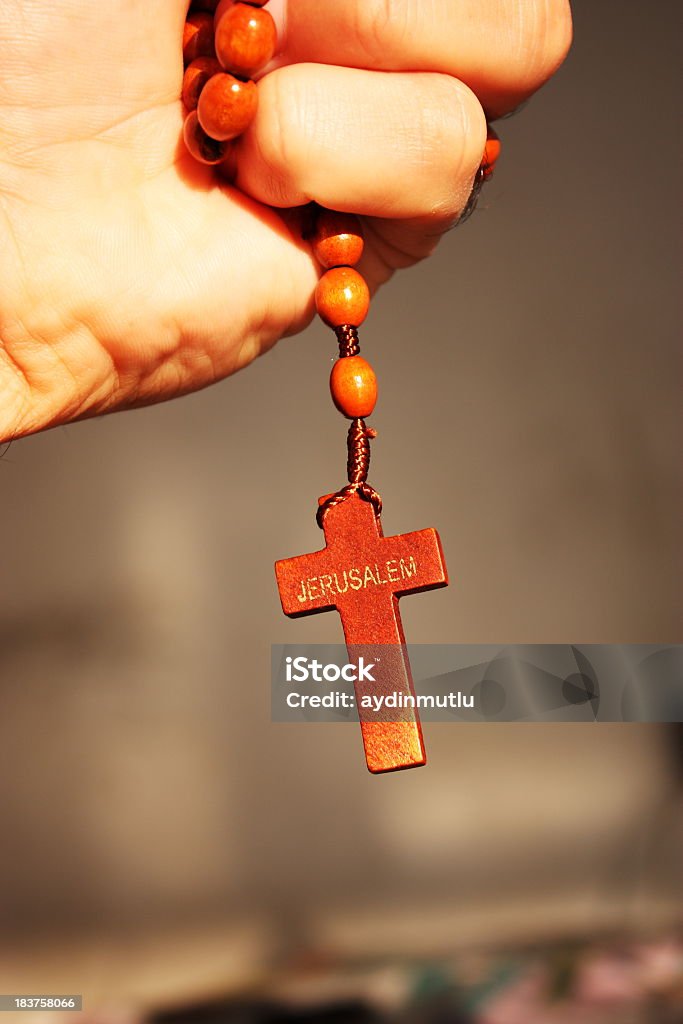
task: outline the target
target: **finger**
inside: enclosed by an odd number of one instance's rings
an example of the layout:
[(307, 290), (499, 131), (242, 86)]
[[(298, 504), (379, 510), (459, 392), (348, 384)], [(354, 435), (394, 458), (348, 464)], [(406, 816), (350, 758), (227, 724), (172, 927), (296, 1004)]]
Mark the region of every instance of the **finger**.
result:
[(288, 0), (282, 63), (315, 62), (386, 71), (435, 71), (449, 74), (466, 83), (475, 92), (490, 117), (501, 115), (517, 106), (547, 80), (565, 58), (572, 36), (571, 15), (568, 0), (429, 0)]
[(411, 219), (435, 233), (454, 220), (465, 205), (484, 149), (486, 126), (483, 111), (471, 91), (459, 81), (440, 74), (393, 74), (317, 65), (293, 65), (276, 70), (260, 82), (258, 116), (240, 141), (237, 156), (237, 185), (243, 191), (269, 206), (290, 207), (314, 201), (331, 208), (380, 218)]

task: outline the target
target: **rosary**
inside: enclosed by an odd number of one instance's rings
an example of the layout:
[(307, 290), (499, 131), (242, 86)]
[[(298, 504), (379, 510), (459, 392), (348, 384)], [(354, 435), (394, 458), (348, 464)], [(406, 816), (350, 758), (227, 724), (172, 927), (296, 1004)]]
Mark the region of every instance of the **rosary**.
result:
[[(340, 354), (331, 371), (330, 390), (335, 406), (350, 423), (347, 439), (347, 482), (340, 490), (319, 499), (316, 520), (325, 537), (324, 549), (276, 562), (275, 571), (284, 614), (295, 617), (336, 609), (340, 616), (350, 661), (357, 665), (363, 658), (376, 664), (373, 682), (357, 681), (355, 687), (367, 767), (373, 774), (425, 765), (426, 759), (421, 728), (414, 700), (402, 701), (386, 720), (361, 712), (361, 697), (367, 694), (415, 698), (398, 603), (399, 597), (446, 586), (448, 579), (439, 537), (434, 528), (385, 538), (381, 523), (382, 499), (368, 482), (371, 440), (376, 433), (365, 424), (377, 401), (377, 380), (370, 364), (361, 357), (358, 330), (368, 314), (370, 297), (367, 284), (356, 269), (364, 244), (361, 224), (356, 216), (318, 208), (316, 226), (310, 238), (313, 254), (323, 269), (315, 294), (317, 314), (336, 334)], [(229, 163), (231, 144), (248, 128), (257, 110), (258, 90), (252, 78), (270, 62), (277, 48), (276, 25), (265, 7), (268, 0), (246, 0), (227, 4), (227, 0), (195, 0), (187, 17), (183, 41), (184, 73), (182, 97), (187, 113), (184, 125), (184, 141), (193, 158), (209, 166)], [(491, 128), (465, 216), (473, 209), (481, 184), (491, 176), (501, 145)]]

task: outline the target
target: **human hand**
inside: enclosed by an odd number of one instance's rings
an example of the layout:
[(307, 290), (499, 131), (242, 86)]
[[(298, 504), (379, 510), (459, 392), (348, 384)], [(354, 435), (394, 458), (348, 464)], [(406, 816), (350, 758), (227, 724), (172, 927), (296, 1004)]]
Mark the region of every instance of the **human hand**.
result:
[(108, 0), (6, 0), (0, 7), (0, 439), (16, 437), (85, 416), (157, 401), (203, 387), (239, 369), (284, 336), (300, 331), (311, 318), (318, 271), (300, 231), (300, 207), (310, 201), (363, 216), (367, 246), (360, 269), (373, 289), (398, 269), (426, 256), (465, 207), (484, 147), (487, 120), (514, 108), (544, 82), (562, 62), (571, 40), (571, 18), (565, 0), (290, 0), (279, 67), (259, 81), (259, 114), (238, 144), (236, 188), (190, 158), (182, 144), (182, 36), (187, 0)]

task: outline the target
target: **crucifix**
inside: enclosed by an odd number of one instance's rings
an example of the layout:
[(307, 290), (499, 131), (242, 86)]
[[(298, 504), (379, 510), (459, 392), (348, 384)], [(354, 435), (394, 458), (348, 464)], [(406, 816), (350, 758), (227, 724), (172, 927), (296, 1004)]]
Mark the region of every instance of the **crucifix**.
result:
[(448, 579), (438, 534), (433, 528), (386, 538), (374, 505), (355, 492), (328, 508), (322, 522), (326, 545), (322, 550), (278, 561), (275, 567), (283, 611), (292, 618), (336, 609), (340, 615), (350, 661), (358, 666), (361, 657), (373, 664), (374, 681), (360, 680), (354, 684), (367, 765), (370, 772), (379, 773), (425, 765), (426, 759), (419, 717), (414, 707), (400, 707), (379, 713), (363, 708), (363, 697), (378, 695), (415, 696), (398, 604), (401, 596), (447, 586)]

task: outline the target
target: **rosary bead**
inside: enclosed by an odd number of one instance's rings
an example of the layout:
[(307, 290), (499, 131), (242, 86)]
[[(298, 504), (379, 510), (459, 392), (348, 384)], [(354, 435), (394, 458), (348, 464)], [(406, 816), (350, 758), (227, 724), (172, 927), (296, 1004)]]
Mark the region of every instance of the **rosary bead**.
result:
[(225, 141), (238, 137), (246, 130), (254, 118), (257, 107), (257, 89), (254, 81), (242, 81), (226, 73), (220, 73), (213, 76), (205, 85), (200, 96), (197, 109), (200, 124), (208, 135), (221, 141)]
[(228, 71), (246, 77), (251, 77), (267, 65), (272, 58), (277, 44), (277, 33), (275, 23), (269, 12), (239, 1), (229, 8), (220, 18), (216, 27), (215, 36), (216, 53), (221, 64)]
[(334, 328), (345, 325), (359, 327), (367, 315), (370, 299), (368, 287), (363, 277), (350, 267), (336, 267), (328, 270), (320, 279), (317, 286), (315, 296), (317, 312), (326, 324)]
[(189, 13), (184, 26), (183, 39), (183, 58), (186, 65), (199, 57), (208, 56), (215, 56), (214, 20), (210, 13), (201, 11)]
[(225, 142), (220, 142), (207, 135), (199, 123), (196, 111), (191, 111), (185, 120), (183, 131), (184, 140), (189, 153), (198, 161), (207, 165), (214, 165), (219, 163), (226, 157), (228, 148)]
[(377, 382), (375, 373), (369, 363), (360, 356), (340, 358), (333, 366), (330, 379), (330, 388), (333, 400), (337, 408), (349, 419), (366, 418), (373, 412), (377, 399)]
[(216, 58), (208, 57), (200, 57), (190, 63), (185, 71), (182, 89), (182, 101), (189, 112), (196, 109), (200, 95), (207, 81), (216, 74), (221, 72), (221, 67)]
[(487, 131), (487, 138), (481, 165), (485, 179), (490, 178), (493, 173), (495, 165), (501, 151), (501, 142), (493, 128), (489, 127)]
[(355, 215), (342, 213), (330, 210), (322, 210), (319, 215), (312, 243), (315, 257), (324, 268), (331, 268), (344, 266), (351, 267), (358, 263), (362, 255), (364, 243), (360, 222)]

